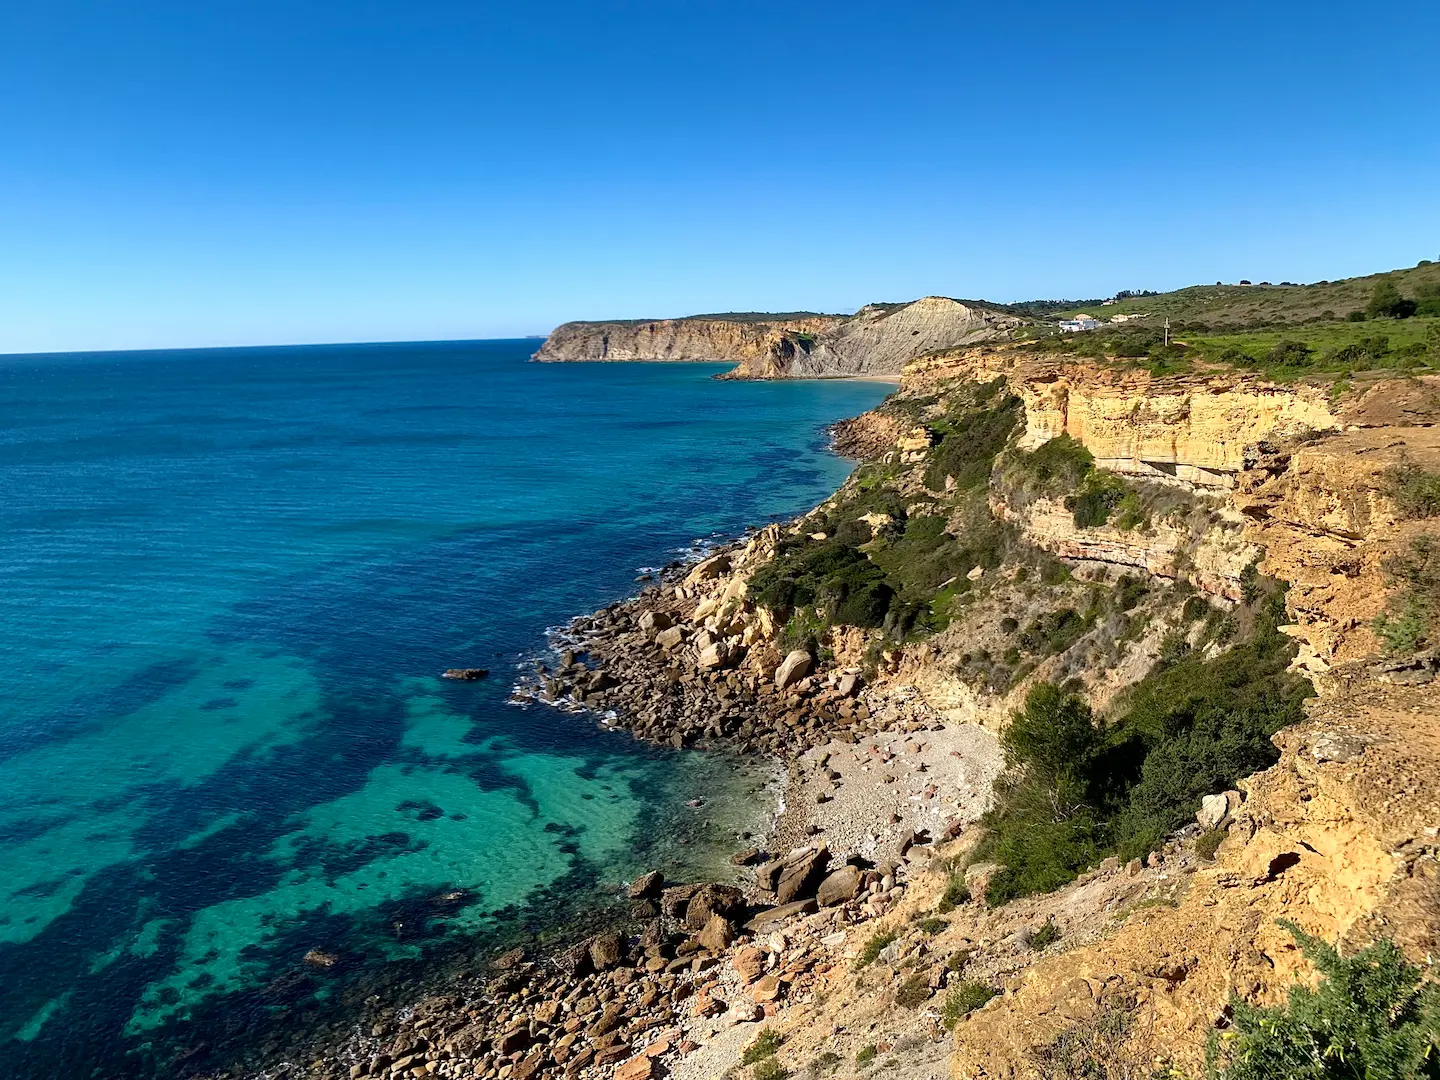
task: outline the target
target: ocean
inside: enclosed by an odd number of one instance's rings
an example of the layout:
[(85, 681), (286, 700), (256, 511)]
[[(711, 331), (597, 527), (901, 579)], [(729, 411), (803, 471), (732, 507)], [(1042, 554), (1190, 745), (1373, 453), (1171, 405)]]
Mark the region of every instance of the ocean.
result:
[[(546, 629), (637, 590), (636, 577), (711, 541), (810, 507), (839, 485), (850, 465), (827, 452), (823, 426), (877, 404), (886, 386), (852, 381), (756, 383), (715, 381), (720, 364), (529, 364), (531, 340), (0, 357), (0, 665), (0, 1076), (173, 1076), (185, 1062), (217, 1064), (281, 1046), (288, 1026), (339, 1022), (364, 993), (403, 995), (504, 945), (542, 940), (613, 900), (622, 881), (655, 865), (675, 876), (724, 875), (742, 834), (763, 829), (776, 798), (770, 765), (645, 746), (586, 717), (506, 702), (517, 676), (547, 649)], [(490, 668), (487, 681), (457, 684), (437, 676), (458, 665)], [(339, 960), (331, 970), (304, 963), (313, 948)]]

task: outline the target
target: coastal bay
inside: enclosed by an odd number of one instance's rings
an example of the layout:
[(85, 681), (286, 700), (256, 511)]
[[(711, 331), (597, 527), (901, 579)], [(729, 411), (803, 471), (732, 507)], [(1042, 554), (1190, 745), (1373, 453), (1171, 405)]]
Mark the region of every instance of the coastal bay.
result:
[[(884, 387), (864, 383), (720, 384), (713, 365), (558, 368), (527, 364), (528, 342), (491, 342), (9, 358), (4, 369), (7, 575), (0, 651), (17, 674), (0, 734), (7, 878), (0, 904), (0, 952), (8, 1060), (17, 1076), (104, 1067), (110, 1076), (165, 1071), (176, 1053), (229, 1031), (263, 1052), (266, 1016), (339, 1008), (346, 979), (422, 979), (433, 958), (556, 928), (612, 901), (619, 882), (654, 863), (694, 877), (726, 867), (737, 833), (762, 825), (773, 803), (770, 771), (739, 772), (719, 756), (653, 750), (552, 712), (506, 705), (511, 673), (545, 647), (544, 628), (629, 591), (638, 572), (684, 555), (694, 541), (802, 509), (831, 490), (850, 466), (826, 451), (823, 426), (874, 404)], [(457, 665), (491, 668), (489, 680), (456, 684), (437, 677)], [(333, 969), (304, 962), (313, 950), (338, 959)]]

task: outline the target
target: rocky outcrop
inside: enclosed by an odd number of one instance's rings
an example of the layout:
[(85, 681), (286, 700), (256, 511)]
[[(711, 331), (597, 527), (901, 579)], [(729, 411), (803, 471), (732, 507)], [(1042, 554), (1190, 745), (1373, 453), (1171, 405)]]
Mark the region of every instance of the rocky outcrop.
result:
[(942, 297), (926, 297), (904, 305), (869, 305), (850, 317), (813, 315), (759, 319), (718, 316), (635, 322), (574, 322), (557, 327), (534, 357), (538, 361), (724, 361), (738, 363), (730, 377), (756, 379), (858, 375), (898, 375), (907, 363), (929, 351), (1004, 338), (1024, 320)]

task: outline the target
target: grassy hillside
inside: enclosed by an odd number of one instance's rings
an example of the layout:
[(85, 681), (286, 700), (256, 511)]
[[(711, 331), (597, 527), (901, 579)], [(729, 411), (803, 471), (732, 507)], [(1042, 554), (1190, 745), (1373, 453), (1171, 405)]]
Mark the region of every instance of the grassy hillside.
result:
[(1110, 306), (1083, 305), (1058, 313), (1056, 317), (1069, 317), (1082, 312), (1107, 319), (1121, 313), (1147, 313), (1157, 319), (1168, 318), (1216, 332), (1319, 321), (1343, 321), (1350, 312), (1365, 309), (1377, 283), (1387, 280), (1394, 284), (1402, 295), (1413, 299), (1424, 286), (1440, 287), (1440, 263), (1428, 261), (1415, 267), (1348, 279), (1304, 285), (1199, 285), (1153, 296), (1126, 299)]

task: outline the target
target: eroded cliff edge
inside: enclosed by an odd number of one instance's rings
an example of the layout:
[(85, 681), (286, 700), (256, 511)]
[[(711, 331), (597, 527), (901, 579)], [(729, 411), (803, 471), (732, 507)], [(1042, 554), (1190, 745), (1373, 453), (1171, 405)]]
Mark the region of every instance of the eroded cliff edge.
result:
[(794, 316), (708, 316), (646, 321), (566, 323), (554, 330), (533, 358), (538, 361), (709, 361), (737, 363), (731, 377), (756, 379), (829, 377), (853, 375), (898, 375), (906, 363), (932, 350), (1004, 338), (1024, 321), (995, 311), (941, 297), (926, 297), (907, 304), (871, 304), (851, 316), (803, 314)]

